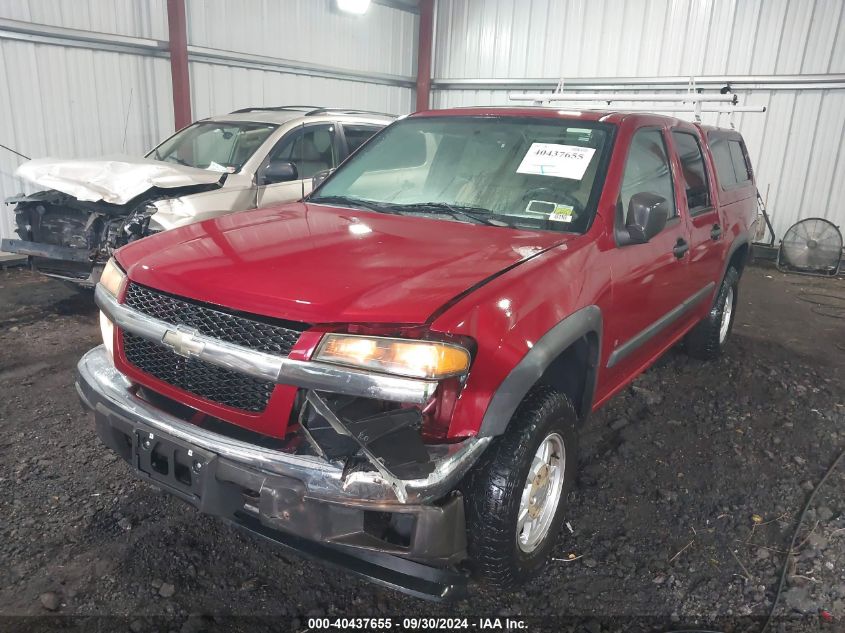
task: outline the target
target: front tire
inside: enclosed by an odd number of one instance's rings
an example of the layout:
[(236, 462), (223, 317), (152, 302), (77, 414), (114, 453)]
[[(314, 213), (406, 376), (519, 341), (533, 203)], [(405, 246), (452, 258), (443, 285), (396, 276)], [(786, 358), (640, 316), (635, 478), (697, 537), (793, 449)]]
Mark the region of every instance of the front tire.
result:
[(577, 451), (576, 412), (567, 397), (549, 387), (537, 387), (528, 394), (512, 418), (505, 433), (494, 441), (468, 476), (464, 489), (466, 506), (468, 551), (474, 574), (482, 583), (501, 588), (510, 588), (525, 582), (538, 574), (545, 565), (555, 544), (564, 515), (566, 496), (574, 480), (577, 467)]
[(726, 344), (732, 328), (737, 306), (739, 273), (732, 265), (726, 273), (712, 307), (706, 318), (697, 324), (687, 335), (685, 339), (685, 347), (688, 354), (694, 358), (705, 360), (713, 360), (720, 356)]

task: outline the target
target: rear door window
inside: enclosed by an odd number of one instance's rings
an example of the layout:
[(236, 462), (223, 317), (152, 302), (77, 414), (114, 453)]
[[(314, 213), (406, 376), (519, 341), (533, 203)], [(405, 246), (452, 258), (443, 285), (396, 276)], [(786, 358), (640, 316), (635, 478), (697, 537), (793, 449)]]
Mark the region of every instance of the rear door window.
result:
[(381, 128), (377, 126), (357, 125), (343, 125), (343, 130), (347, 145), (349, 154), (354, 152)]
[(716, 139), (711, 139), (710, 148), (720, 186), (724, 189), (730, 188), (736, 185), (737, 181), (729, 149), (726, 140), (721, 137)]
[(748, 185), (753, 176), (740, 140), (721, 137), (710, 137), (710, 150), (713, 157), (716, 172), (721, 188), (725, 190)]
[(735, 174), (738, 184), (746, 184), (751, 180), (750, 169), (748, 164), (740, 142), (733, 140), (729, 140), (728, 145)]
[(685, 192), (690, 213), (694, 214), (710, 208), (712, 204), (706, 168), (701, 148), (696, 137), (692, 134), (673, 130), (672, 136), (681, 164), (685, 187)]

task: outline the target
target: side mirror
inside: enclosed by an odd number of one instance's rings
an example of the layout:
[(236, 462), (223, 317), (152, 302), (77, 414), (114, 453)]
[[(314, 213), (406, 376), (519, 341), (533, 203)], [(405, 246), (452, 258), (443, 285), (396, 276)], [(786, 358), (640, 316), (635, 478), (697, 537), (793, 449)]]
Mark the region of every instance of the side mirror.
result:
[(298, 171), (296, 167), (292, 162), (284, 160), (275, 160), (268, 163), (263, 169), (260, 175), (259, 184), (264, 185), (292, 181), (298, 179)]
[(317, 188), (327, 177), (333, 173), (334, 169), (327, 169), (316, 173), (312, 178), (312, 190)]
[(661, 232), (666, 225), (669, 215), (669, 205), (667, 200), (661, 196), (650, 193), (641, 192), (633, 195), (629, 202), (625, 228), (628, 235), (627, 244), (639, 244), (648, 242), (651, 238)]

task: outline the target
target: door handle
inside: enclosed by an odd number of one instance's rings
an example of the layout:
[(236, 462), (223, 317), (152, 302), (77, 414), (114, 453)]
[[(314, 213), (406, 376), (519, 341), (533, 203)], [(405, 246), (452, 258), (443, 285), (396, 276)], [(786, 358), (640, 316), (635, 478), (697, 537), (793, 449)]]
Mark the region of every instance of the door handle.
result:
[(673, 249), (673, 253), (677, 259), (681, 259), (686, 253), (689, 249), (689, 243), (682, 238), (678, 238), (677, 242)]
[(715, 241), (720, 239), (722, 232), (722, 227), (718, 224), (714, 224), (711, 230), (711, 239)]

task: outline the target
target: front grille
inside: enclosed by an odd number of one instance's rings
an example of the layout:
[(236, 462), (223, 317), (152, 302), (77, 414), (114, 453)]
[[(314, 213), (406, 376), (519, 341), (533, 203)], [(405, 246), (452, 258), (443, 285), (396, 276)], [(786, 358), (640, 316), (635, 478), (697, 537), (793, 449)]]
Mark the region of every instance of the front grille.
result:
[(263, 381), (213, 365), (199, 359), (182, 357), (165, 347), (124, 331), (123, 336), (123, 347), (127, 361), (146, 373), (180, 389), (190, 392), (208, 400), (231, 407), (251, 412), (260, 412), (265, 409), (275, 385), (271, 382)]
[(190, 327), (207, 336), (259, 351), (287, 356), (306, 326), (298, 323), (288, 323), (281, 325), (264, 321), (259, 317), (252, 316), (248, 317), (190, 301), (135, 284), (130, 284), (125, 301), (126, 305), (138, 311), (171, 324)]
[[(256, 316), (245, 316), (194, 302), (130, 283), (124, 304), (143, 313), (171, 324), (189, 327), (204, 335), (258, 351), (287, 356), (306, 325), (297, 323), (276, 324), (267, 322)], [(261, 412), (266, 408), (275, 384), (216, 366), (195, 358), (183, 358), (168, 348), (124, 331), (123, 336), (124, 354), (128, 362), (144, 372), (178, 388), (223, 405), (251, 412)]]

